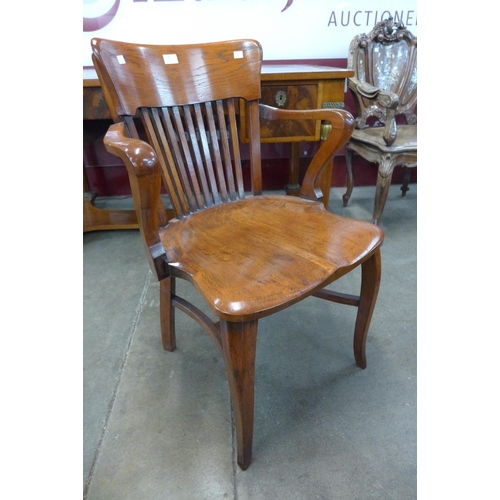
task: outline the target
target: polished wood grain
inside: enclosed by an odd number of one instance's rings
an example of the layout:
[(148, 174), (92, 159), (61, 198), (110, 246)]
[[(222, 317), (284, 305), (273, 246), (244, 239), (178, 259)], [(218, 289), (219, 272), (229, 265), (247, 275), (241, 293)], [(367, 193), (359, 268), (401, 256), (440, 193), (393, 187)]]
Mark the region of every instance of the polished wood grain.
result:
[[(186, 218), (172, 220), (159, 234), (173, 275), (185, 278), (192, 282), (218, 317), (230, 321), (250, 321), (279, 311), (332, 282), (362, 260), (366, 253), (371, 253), (380, 242), (380, 233), (369, 223), (359, 221), (358, 232), (353, 232), (350, 222), (326, 211), (321, 203), (280, 195), (265, 195), (257, 197), (248, 197), (240, 202), (217, 206)], [(307, 221), (307, 229), (296, 223)]]
[[(312, 85), (322, 89), (318, 94), (318, 100), (313, 108), (322, 108), (324, 103), (336, 103), (339, 107), (344, 101), (346, 78), (352, 77), (355, 72), (351, 69), (339, 68), (310, 64), (269, 64), (263, 63), (260, 76), (262, 90), (272, 89), (276, 86), (293, 88), (297, 86)], [(107, 103), (99, 80), (95, 68), (84, 68), (83, 73), (83, 114), (84, 120), (113, 119)], [(276, 106), (276, 102), (269, 102), (268, 104)]]
[[(259, 102), (262, 53), (260, 44), (251, 40), (180, 46), (144, 46), (94, 39), (92, 43), (94, 63), (116, 121), (107, 132), (104, 142), (107, 149), (121, 158), (127, 167), (142, 238), (152, 272), (159, 281), (162, 341), (166, 351), (176, 349), (175, 308), (188, 314), (206, 330), (224, 357), (235, 421), (238, 464), (243, 471), (251, 464), (254, 417), (255, 354), (259, 320), (293, 305), (307, 297), (313, 296), (358, 308), (353, 341), (355, 363), (362, 368), (366, 367), (365, 343), (378, 292), (381, 273), (380, 249), (383, 239), (383, 231), (371, 223), (344, 218), (328, 212), (322, 203), (321, 177), (324, 171), (352, 134), (355, 121), (347, 111), (328, 109), (295, 110), (279, 109)], [(274, 121), (328, 123), (330, 131), (322, 142), (305, 175), (299, 197), (263, 194), (260, 154), (261, 122)], [(239, 145), (242, 115), (238, 112), (237, 99), (244, 101), (245, 128), (250, 145), (252, 194), (244, 192)], [(325, 287), (360, 266), (362, 275), (359, 297), (338, 293)], [(211, 317), (176, 294), (176, 279), (188, 280), (197, 289), (210, 310)], [(172, 201), (174, 217), (168, 218), (160, 197), (162, 180)], [(141, 119), (149, 141), (138, 139), (136, 119)], [(172, 54), (176, 55), (175, 67), (164, 62), (172, 60)]]
[(256, 346), (258, 324), (257, 320), (237, 323), (223, 320), (221, 324), (223, 355), (225, 363), (234, 414), (237, 444), (237, 462), (242, 470), (246, 470), (251, 462), (252, 452), (254, 409), (254, 393)]
[[(312, 109), (343, 105), (346, 79), (354, 74), (352, 70), (309, 64), (262, 64), (260, 77), (262, 94), (260, 102), (276, 107), (277, 92), (284, 92), (286, 101), (280, 106), (284, 109)], [(262, 143), (290, 142), (289, 180), (285, 188), (287, 194), (297, 196), (300, 191), (299, 179), (300, 141), (320, 141), (326, 128), (323, 124), (299, 120), (289, 121), (262, 121), (260, 125)], [(91, 201), (96, 196), (84, 188), (84, 231), (104, 229), (137, 228), (138, 224), (133, 211), (125, 211), (97, 209)], [(104, 97), (103, 91), (95, 69), (88, 68), (83, 70), (83, 116), (85, 121), (94, 125), (96, 121), (113, 118)], [(324, 205), (328, 206), (333, 166), (333, 162), (324, 169), (321, 185)], [(240, 132), (243, 141), (248, 142), (248, 136), (245, 118), (241, 123)], [(124, 218), (123, 225), (110, 223)], [(237, 111), (245, 114), (245, 107), (241, 106)]]

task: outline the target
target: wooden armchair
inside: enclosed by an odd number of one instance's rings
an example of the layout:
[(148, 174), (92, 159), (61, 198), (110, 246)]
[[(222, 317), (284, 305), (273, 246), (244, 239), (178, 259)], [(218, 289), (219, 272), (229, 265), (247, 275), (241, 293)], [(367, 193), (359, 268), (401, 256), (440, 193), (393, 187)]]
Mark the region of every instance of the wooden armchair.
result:
[[(245, 470), (251, 462), (254, 406), (254, 372), (258, 320), (283, 309), (311, 295), (358, 307), (354, 336), (354, 353), (357, 366), (366, 367), (365, 342), (379, 287), (382, 230), (367, 222), (352, 220), (328, 213), (319, 201), (321, 172), (348, 139), (355, 124), (349, 112), (334, 110), (286, 111), (259, 105), (262, 50), (258, 42), (247, 40), (195, 45), (159, 46), (130, 44), (100, 39), (92, 39), (93, 59), (108, 104), (116, 120), (105, 136), (106, 149), (122, 158), (127, 167), (142, 238), (153, 274), (160, 282), (160, 312), (163, 347), (170, 352), (176, 347), (174, 309), (180, 309), (202, 325), (221, 352), (226, 366), (236, 427), (238, 464)], [(259, 116), (266, 119), (327, 120), (333, 129), (321, 146), (307, 171), (299, 197), (262, 194)], [(249, 130), (252, 195), (244, 191), (238, 131), (238, 102), (245, 102)], [(338, 294), (323, 288), (358, 266), (362, 268), (360, 297)], [(216, 321), (176, 294), (174, 281), (178, 278), (190, 281), (208, 304)], [(162, 178), (170, 197), (175, 217), (169, 220), (160, 193)], [(148, 141), (139, 139), (137, 123), (140, 118)]]
[[(410, 172), (409, 168), (417, 166), (417, 119), (414, 111), (417, 103), (417, 39), (400, 23), (396, 23), (390, 18), (377, 24), (368, 35), (362, 34), (355, 37), (350, 44), (348, 60), (348, 67), (356, 73), (348, 82), (349, 88), (352, 92), (357, 108), (356, 127), (346, 148), (347, 190), (343, 197), (343, 205), (347, 205), (353, 189), (353, 154), (357, 153), (367, 160), (378, 164), (378, 174), (372, 222), (378, 225), (386, 202), (395, 166), (403, 165), (405, 169), (402, 190), (405, 197), (408, 186)], [(368, 125), (369, 118), (374, 116), (377, 122), (374, 127)], [(396, 124), (400, 116), (404, 123)]]

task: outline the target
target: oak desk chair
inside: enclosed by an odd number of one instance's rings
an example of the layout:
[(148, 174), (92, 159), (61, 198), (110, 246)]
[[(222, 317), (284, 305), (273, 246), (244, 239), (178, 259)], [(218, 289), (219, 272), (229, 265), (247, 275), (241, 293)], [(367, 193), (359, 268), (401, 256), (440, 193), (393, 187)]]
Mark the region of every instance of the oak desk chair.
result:
[[(352, 165), (355, 152), (367, 160), (378, 164), (378, 174), (372, 223), (379, 224), (388, 195), (394, 168), (399, 165), (404, 165), (403, 197), (408, 189), (410, 168), (417, 166), (417, 130), (415, 110), (417, 99), (417, 39), (400, 23), (396, 23), (390, 18), (376, 24), (370, 33), (358, 35), (351, 41), (348, 58), (348, 68), (354, 71), (354, 76), (348, 80), (348, 85), (354, 97), (357, 109), (356, 127), (346, 147), (347, 190), (343, 197), (343, 206), (347, 206), (354, 185)], [(382, 126), (367, 126), (369, 117), (375, 117)], [(396, 117), (400, 117), (405, 123), (397, 124)]]
[[(384, 232), (368, 222), (352, 220), (329, 213), (319, 201), (321, 172), (350, 136), (355, 122), (349, 112), (334, 110), (287, 111), (259, 105), (262, 50), (258, 41), (242, 40), (196, 45), (158, 46), (123, 43), (100, 39), (92, 39), (93, 59), (108, 104), (117, 122), (111, 126), (105, 137), (106, 148), (121, 158), (127, 167), (141, 234), (152, 271), (160, 283), (160, 310), (163, 347), (170, 352), (176, 347), (174, 308), (182, 310), (203, 326), (221, 352), (225, 362), (236, 427), (238, 464), (244, 471), (251, 463), (254, 407), (254, 372), (258, 320), (283, 309), (311, 295), (358, 307), (354, 338), (354, 353), (357, 366), (366, 367), (365, 342), (380, 283), (380, 248)], [(262, 194), (259, 127), (259, 115), (266, 119), (326, 120), (332, 124), (332, 131), (321, 146), (307, 171), (299, 197)], [(244, 190), (238, 135), (239, 98), (245, 101), (250, 137), (252, 195), (248, 196)], [(182, 278), (193, 284), (218, 318), (216, 322), (175, 293), (175, 278)], [(360, 297), (334, 293), (323, 288), (358, 266), (363, 266)], [(174, 218), (169, 220), (160, 196), (162, 177), (173, 207)], [(142, 120), (149, 144), (139, 139), (134, 117)]]

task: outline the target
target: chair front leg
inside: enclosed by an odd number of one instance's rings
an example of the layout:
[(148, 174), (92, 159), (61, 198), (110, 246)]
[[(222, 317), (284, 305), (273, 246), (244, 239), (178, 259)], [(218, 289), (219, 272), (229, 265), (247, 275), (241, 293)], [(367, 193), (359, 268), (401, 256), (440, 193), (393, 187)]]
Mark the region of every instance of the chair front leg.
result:
[(225, 362), (235, 422), (237, 443), (237, 458), (238, 464), (242, 470), (246, 470), (251, 463), (253, 434), (254, 400), (255, 361), (258, 321), (235, 323), (221, 320), (221, 326), (223, 353)]
[(379, 164), (376, 188), (374, 208), (372, 219), (372, 223), (378, 226), (387, 200), (394, 168), (395, 166), (395, 159), (390, 155), (386, 156), (382, 157)]
[(364, 369), (367, 366), (365, 349), (367, 336), (379, 289), (381, 274), (381, 264), (380, 249), (377, 249), (373, 255), (362, 264), (362, 274), (360, 298), (355, 326), (354, 341), (354, 354), (357, 366)]
[(175, 295), (175, 277), (167, 277), (160, 281), (160, 324), (163, 348), (168, 351), (173, 351), (176, 346), (175, 323), (175, 309), (172, 303), (172, 296)]

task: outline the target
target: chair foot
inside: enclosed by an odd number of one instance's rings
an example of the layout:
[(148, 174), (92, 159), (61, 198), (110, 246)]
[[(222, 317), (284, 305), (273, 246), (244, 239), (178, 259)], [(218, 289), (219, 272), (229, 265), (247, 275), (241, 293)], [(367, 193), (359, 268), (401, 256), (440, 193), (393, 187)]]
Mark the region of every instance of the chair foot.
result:
[(402, 197), (405, 197), (406, 193), (410, 189), (408, 186), (411, 173), (411, 169), (407, 167), (403, 167), (404, 172), (403, 173), (403, 184), (400, 189), (401, 189), (402, 193)]
[(170, 352), (176, 349), (175, 320), (175, 309), (172, 303), (172, 296), (175, 295), (175, 278), (172, 277), (168, 277), (160, 281), (160, 324), (163, 348)]
[(255, 362), (257, 332), (258, 320), (241, 323), (234, 323), (221, 320), (221, 328), (223, 352), (226, 368), (235, 422), (237, 445), (237, 461), (240, 468), (245, 471), (250, 465), (252, 456), (252, 443), (253, 437)]
[(357, 366), (363, 369), (367, 366), (365, 349), (368, 331), (378, 295), (381, 275), (381, 264), (380, 251), (378, 248), (373, 255), (362, 264), (362, 277), (360, 299), (355, 326), (354, 341), (353, 343), (355, 359)]
[(350, 192), (348, 188), (348, 194), (347, 192), (342, 196), (343, 202), (343, 207), (347, 207), (348, 205), (348, 201), (349, 201), (352, 190), (351, 188)]

